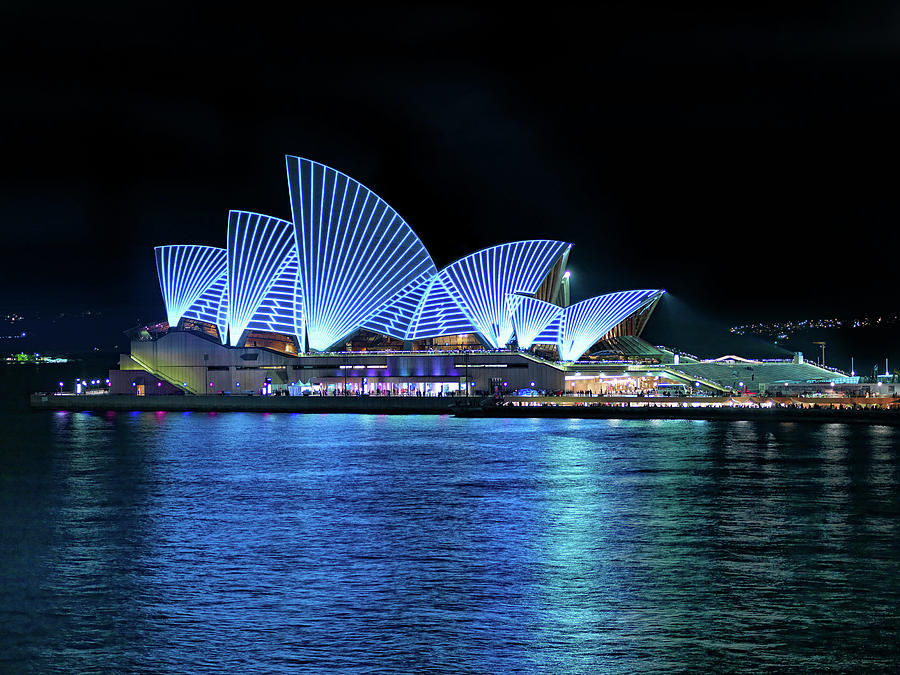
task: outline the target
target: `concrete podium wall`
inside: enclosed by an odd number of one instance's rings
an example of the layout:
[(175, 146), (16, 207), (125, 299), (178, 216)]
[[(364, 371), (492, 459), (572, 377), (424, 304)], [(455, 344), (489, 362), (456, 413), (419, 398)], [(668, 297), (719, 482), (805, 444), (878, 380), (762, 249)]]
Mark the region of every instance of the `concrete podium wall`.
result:
[[(364, 376), (371, 385), (379, 382), (392, 384), (449, 382), (456, 383), (474, 382), (473, 391), (490, 391), (492, 382), (506, 383), (509, 389), (531, 388), (556, 392), (564, 388), (565, 368), (513, 352), (446, 353), (442, 352), (390, 353), (357, 352), (340, 354), (287, 355), (260, 348), (233, 348), (188, 331), (173, 331), (153, 341), (133, 340), (130, 354), (120, 355), (121, 371), (141, 371), (172, 383), (192, 394), (216, 395), (220, 392), (240, 393), (244, 391), (258, 391), (269, 377), (273, 384), (287, 385), (292, 382), (341, 384), (345, 381), (358, 384)], [(132, 377), (124, 376), (110, 391), (115, 394), (131, 394)]]

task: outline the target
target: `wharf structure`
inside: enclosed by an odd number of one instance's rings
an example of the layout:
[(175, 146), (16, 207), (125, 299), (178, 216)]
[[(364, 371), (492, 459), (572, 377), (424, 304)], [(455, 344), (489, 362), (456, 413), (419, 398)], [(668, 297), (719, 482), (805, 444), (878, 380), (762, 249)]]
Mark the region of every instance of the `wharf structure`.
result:
[(649, 344), (639, 337), (665, 291), (658, 289), (624, 290), (570, 303), (570, 276), (566, 267), (572, 244), (554, 240), (514, 241), (479, 250), (439, 270), (419, 238), (400, 215), (372, 191), (339, 171), (304, 158), (286, 157), (292, 220), (241, 211), (229, 212), (225, 247), (176, 243), (155, 248), (156, 264), (167, 319), (130, 331), (130, 351), (109, 374), (111, 395), (337, 395), (450, 397), (534, 393), (613, 395), (763, 392), (766, 385), (786, 381), (825, 381), (843, 375), (794, 360), (787, 362), (698, 361)]

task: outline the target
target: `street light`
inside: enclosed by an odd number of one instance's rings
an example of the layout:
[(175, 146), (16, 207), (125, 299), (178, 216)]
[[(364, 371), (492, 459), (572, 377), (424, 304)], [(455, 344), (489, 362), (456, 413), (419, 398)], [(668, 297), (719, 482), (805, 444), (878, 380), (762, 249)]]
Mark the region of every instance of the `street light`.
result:
[(813, 344), (821, 346), (821, 366), (824, 367), (825, 365), (825, 349), (826, 343), (823, 341), (814, 341)]

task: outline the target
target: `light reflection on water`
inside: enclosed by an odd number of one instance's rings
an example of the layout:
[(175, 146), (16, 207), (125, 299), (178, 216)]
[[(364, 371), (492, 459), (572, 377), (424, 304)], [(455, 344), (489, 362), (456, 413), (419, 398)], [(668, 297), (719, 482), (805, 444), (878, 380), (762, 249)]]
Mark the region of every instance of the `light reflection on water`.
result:
[(0, 669), (65, 670), (323, 670), (380, 668), (558, 672), (733, 669), (886, 670), (897, 660), (900, 563), (897, 430), (885, 427), (624, 420), (460, 420), (450, 417), (271, 414), (73, 413), (4, 417), (2, 427), (0, 617), (11, 629), (0, 637)]

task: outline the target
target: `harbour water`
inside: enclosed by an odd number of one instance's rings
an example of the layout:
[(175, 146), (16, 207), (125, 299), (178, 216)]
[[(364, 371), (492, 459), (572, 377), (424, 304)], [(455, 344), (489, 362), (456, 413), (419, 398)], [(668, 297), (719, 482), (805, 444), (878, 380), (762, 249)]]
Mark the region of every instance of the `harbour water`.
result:
[(459, 670), (471, 672), (889, 671), (900, 663), (900, 429), (876, 426), (658, 420), (458, 419), (447, 416), (29, 412), (24, 407), (0, 415), (0, 672), (214, 671), (218, 672)]

